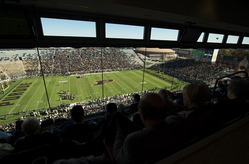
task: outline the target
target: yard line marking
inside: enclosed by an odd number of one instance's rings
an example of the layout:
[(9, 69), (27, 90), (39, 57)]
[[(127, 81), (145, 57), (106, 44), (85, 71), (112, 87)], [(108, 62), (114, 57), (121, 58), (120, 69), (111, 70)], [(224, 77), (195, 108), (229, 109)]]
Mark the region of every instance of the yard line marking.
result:
[[(43, 94), (40, 95), (42, 95), (40, 101), (42, 100), (44, 93), (45, 95), (45, 90), (44, 88)], [(38, 103), (35, 109), (37, 109), (39, 105), (39, 103)], [(48, 85), (49, 85), (50, 81), (47, 83), (45, 84)], [(40, 87), (40, 86), (39, 85), (39, 87)]]
[(37, 86), (36, 92), (35, 90), (34, 94), (32, 94), (32, 96), (27, 104), (24, 109), (25, 110), (32, 99), (40, 86), (41, 85), (43, 81), (42, 80), (40, 84), (38, 88)]
[[(69, 75), (69, 95), (70, 93), (70, 85), (71, 87), (70, 83), (71, 79), (70, 81), (71, 77)], [(69, 100), (69, 105), (70, 103), (70, 98)]]
[[(116, 76), (123, 81), (123, 79), (130, 79), (130, 78), (123, 78), (123, 76), (122, 75)], [(125, 85), (132, 90), (130, 87), (127, 85), (127, 83), (123, 82), (124, 85)], [(124, 88), (124, 87), (121, 87), (121, 88)], [(123, 94), (121, 93), (121, 94)], [(120, 76), (120, 77), (119, 77)], [(120, 84), (119, 84), (120, 85)]]
[[(77, 90), (78, 95), (79, 95), (78, 83), (77, 84), (77, 79), (75, 80), (76, 84)], [(78, 101), (80, 102), (80, 100), (79, 96), (78, 97)]]
[[(97, 92), (95, 91), (96, 89), (94, 90), (93, 87), (91, 87), (92, 88), (92, 91), (93, 91), (92, 94), (95, 96), (95, 94), (98, 94), (98, 91)], [(92, 77), (94, 79), (94, 81), (96, 81), (96, 79), (95, 76)], [(89, 82), (90, 85), (92, 84)], [(95, 98), (97, 98), (96, 96)], [(94, 94), (94, 93), (96, 93)], [(89, 80), (88, 81), (89, 81)], [(96, 87), (95, 87), (96, 88)], [(93, 97), (94, 98), (94, 97)]]
[(82, 83), (84, 87), (86, 95), (87, 95), (86, 87), (84, 83), (83, 78), (81, 78)]
[[(52, 90), (51, 95), (49, 98), (49, 100), (51, 96), (52, 97), (54, 90), (55, 86), (57, 83), (58, 77), (56, 77), (55, 84)], [(50, 103), (51, 103), (51, 102), (50, 101)]]
[[(113, 83), (110, 84), (116, 89), (114, 90), (118, 91), (116, 92), (120, 94), (122, 93), (115, 87)], [(121, 88), (123, 86), (121, 86), (117, 83)], [(110, 76), (109, 73), (108, 75)], [(111, 76), (110, 78), (112, 78)], [(108, 90), (108, 92), (109, 92), (109, 91)]]
[[(26, 89), (26, 93), (25, 91), (24, 95), (22, 95), (21, 99), (16, 103), (18, 104), (26, 94), (27, 92), (28, 94), (28, 91), (32, 88), (34, 83), (31, 84), (33, 85), (29, 87), (27, 91)], [(14, 106), (9, 113), (11, 113), (13, 111), (16, 106)], [(36, 79), (36, 81), (37, 81), (37, 80)], [(20, 82), (20, 84), (21, 84), (21, 83)]]

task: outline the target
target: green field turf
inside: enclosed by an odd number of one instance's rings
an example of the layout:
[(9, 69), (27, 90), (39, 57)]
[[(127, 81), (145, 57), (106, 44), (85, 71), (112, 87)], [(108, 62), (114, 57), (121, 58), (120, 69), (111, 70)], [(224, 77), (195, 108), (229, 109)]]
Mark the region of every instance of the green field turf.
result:
[[(102, 74), (93, 74), (91, 75), (86, 75), (82, 78), (76, 78), (79, 76), (51, 76), (45, 77), (46, 84), (50, 103), (51, 107), (56, 106), (62, 104), (74, 103), (97, 98), (102, 97), (102, 85), (96, 85), (102, 78)], [(29, 79), (22, 79), (22, 81), (6, 95), (1, 99), (0, 104), (0, 115), (11, 113), (15, 113), (22, 110), (30, 110), (44, 108), (48, 107), (47, 99), (46, 94), (44, 87), (44, 83), (42, 77), (36, 77)], [(125, 71), (106, 73), (103, 75), (103, 79), (111, 81), (104, 84), (104, 97), (109, 97), (117, 94), (121, 94), (138, 92), (142, 90), (142, 85), (143, 71), (139, 70), (133, 70), (129, 71)], [(143, 90), (148, 90), (156, 87), (161, 88), (167, 87), (167, 88), (171, 87), (171, 84), (164, 81), (149, 74), (145, 74), (144, 81), (144, 86)], [(76, 96), (75, 100), (59, 100), (60, 96), (59, 91), (62, 90), (69, 91), (70, 94), (75, 94)]]

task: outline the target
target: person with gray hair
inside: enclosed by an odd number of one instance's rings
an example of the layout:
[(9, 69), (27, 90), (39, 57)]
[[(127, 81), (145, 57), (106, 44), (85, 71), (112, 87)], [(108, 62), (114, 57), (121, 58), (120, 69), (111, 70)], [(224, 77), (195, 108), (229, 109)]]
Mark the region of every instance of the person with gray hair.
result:
[(25, 136), (31, 136), (35, 135), (39, 132), (40, 128), (40, 124), (36, 117), (30, 117), (22, 123), (21, 127), (23, 132)]
[(22, 123), (21, 127), (23, 132), (25, 136), (20, 138), (15, 142), (14, 147), (14, 151), (17, 152), (23, 151), (26, 150), (40, 146), (48, 144), (53, 145), (57, 145), (60, 143), (61, 139), (61, 138), (51, 133), (47, 132), (41, 134), (40, 131), (40, 124), (39, 119), (38, 121), (36, 117), (29, 117)]
[(247, 113), (249, 112), (249, 105), (247, 101), (249, 98), (249, 81), (245, 79), (234, 79), (230, 81), (230, 83), (227, 88), (227, 99), (220, 101), (212, 106), (213, 113), (212, 114), (212, 121), (210, 121), (214, 123), (217, 125), (225, 123), (230, 121), (236, 118), (242, 117)]

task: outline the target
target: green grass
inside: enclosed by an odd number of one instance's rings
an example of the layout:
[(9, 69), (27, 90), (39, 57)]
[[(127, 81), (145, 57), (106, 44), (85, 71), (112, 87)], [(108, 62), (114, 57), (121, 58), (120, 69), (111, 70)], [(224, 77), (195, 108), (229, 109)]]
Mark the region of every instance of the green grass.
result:
[[(51, 107), (56, 106), (62, 104), (74, 103), (97, 98), (102, 97), (102, 85), (94, 86), (94, 82), (102, 79), (102, 75), (103, 74), (94, 74), (90, 75), (86, 75), (82, 78), (77, 78), (77, 76), (51, 76), (45, 77), (46, 85), (48, 93), (50, 103)], [(0, 106), (0, 115), (16, 113), (19, 111), (46, 108), (48, 107), (47, 97), (45, 92), (43, 78), (41, 77), (35, 77), (30, 79), (22, 79), (22, 82), (16, 86), (13, 90), (0, 101), (0, 104), (7, 101), (3, 101), (9, 94), (13, 94), (17, 88), (21, 86), (26, 83), (31, 83), (30, 85), (22, 95), (18, 99), (14, 100), (8, 100), (14, 105)], [(109, 97), (118, 94), (122, 94), (138, 92), (142, 90), (142, 84), (143, 72), (140, 70), (132, 70), (130, 71), (122, 71), (118, 72), (106, 73), (103, 75), (103, 79), (110, 80), (108, 79), (113, 79), (113, 82), (109, 82), (104, 85), (104, 97)], [(171, 84), (153, 76), (145, 73), (144, 82), (144, 86), (143, 90), (148, 90), (152, 89), (156, 87), (161, 88), (167, 87), (168, 88), (172, 87)], [(60, 96), (59, 91), (62, 90), (69, 91), (70, 94), (75, 94), (76, 96), (75, 100), (59, 100)], [(0, 124), (3, 124), (3, 120), (0, 118)]]
[(151, 62), (146, 62), (147, 67), (148, 66), (154, 64)]

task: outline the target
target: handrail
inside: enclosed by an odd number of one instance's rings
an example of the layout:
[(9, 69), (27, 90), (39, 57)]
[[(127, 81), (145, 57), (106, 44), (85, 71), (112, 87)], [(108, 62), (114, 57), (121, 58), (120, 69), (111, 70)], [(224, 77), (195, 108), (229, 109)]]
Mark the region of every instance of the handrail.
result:
[(245, 71), (240, 71), (227, 75), (224, 76), (216, 79), (214, 87), (212, 92), (212, 96), (214, 94), (216, 87), (217, 84), (219, 80), (225, 78), (226, 77), (230, 77), (239, 73), (243, 73), (247, 76), (244, 76), (247, 78), (248, 77), (248, 73)]

